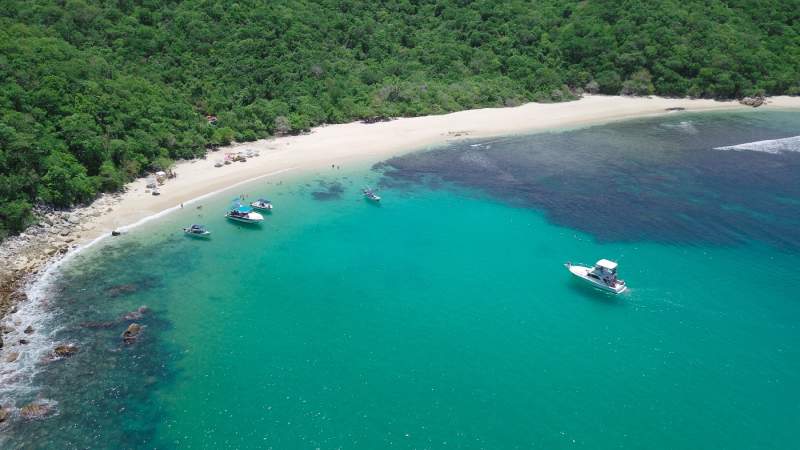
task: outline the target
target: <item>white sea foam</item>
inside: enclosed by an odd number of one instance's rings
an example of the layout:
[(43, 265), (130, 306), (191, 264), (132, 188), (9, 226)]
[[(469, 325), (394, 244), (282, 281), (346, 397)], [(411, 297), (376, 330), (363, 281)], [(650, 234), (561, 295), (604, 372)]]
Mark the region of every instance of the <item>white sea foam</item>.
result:
[[(33, 388), (32, 380), (40, 367), (43, 360), (53, 348), (55, 335), (60, 329), (54, 325), (54, 319), (48, 299), (53, 282), (59, 276), (58, 268), (75, 254), (69, 253), (64, 257), (50, 263), (33, 282), (29, 283), (25, 288), (27, 299), (16, 305), (16, 311), (6, 316), (2, 323), (12, 328), (11, 332), (3, 336), (5, 345), (0, 354), (0, 403), (13, 402), (13, 394), (22, 395), (28, 394)], [(17, 359), (11, 363), (6, 361), (13, 352), (18, 354)], [(23, 331), (29, 326), (34, 330), (28, 335)], [(24, 339), (26, 344), (19, 343)]]
[[(0, 351), (0, 405), (14, 404), (17, 398), (27, 396), (36, 389), (33, 380), (38, 371), (43, 367), (43, 361), (50, 355), (57, 344), (55, 337), (60, 330), (53, 308), (49, 301), (54, 283), (60, 275), (60, 267), (80, 253), (107, 238), (110, 234), (104, 234), (91, 241), (75, 248), (62, 257), (51, 262), (25, 287), (27, 299), (16, 305), (16, 311), (2, 319), (0, 324), (10, 326), (14, 330), (3, 336), (4, 346)], [(287, 168), (251, 178), (189, 200), (183, 204), (188, 205), (244, 184), (263, 178), (280, 174), (295, 169)], [(146, 217), (132, 224), (122, 227), (118, 231), (128, 231), (180, 209), (180, 204)], [(11, 352), (18, 353), (17, 359), (12, 362), (6, 362)], [(25, 334), (24, 330), (30, 325), (33, 329), (33, 333)], [(21, 339), (27, 340), (26, 344), (19, 344)]]
[(751, 151), (764, 152), (764, 153), (777, 154), (785, 152), (800, 152), (800, 136), (795, 136), (781, 139), (779, 139), (758, 141), (730, 146), (716, 147), (715, 150)]
[(684, 133), (689, 134), (697, 134), (698, 130), (696, 126), (690, 121), (683, 121), (676, 123), (668, 123), (660, 125), (665, 128), (677, 130)]

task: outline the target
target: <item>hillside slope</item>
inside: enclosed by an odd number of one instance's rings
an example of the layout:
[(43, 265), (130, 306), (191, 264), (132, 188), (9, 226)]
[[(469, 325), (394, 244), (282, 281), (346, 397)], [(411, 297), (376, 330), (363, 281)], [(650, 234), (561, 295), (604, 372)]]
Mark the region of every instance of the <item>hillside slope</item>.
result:
[[(31, 205), (37, 201), (61, 207), (91, 199), (97, 192), (117, 189), (129, 179), (176, 159), (201, 155), (207, 146), (303, 130), (321, 123), (343, 122), (366, 117), (432, 114), (483, 106), (513, 105), (528, 101), (558, 101), (571, 98), (581, 89), (603, 93), (731, 98), (758, 92), (769, 94), (800, 94), (800, 0), (580, 1), (399, 1), (385, 2), (334, 0), (284, 2), (197, 0), (177, 1), (7, 0), (0, 12), (0, 236), (22, 229), (29, 222)], [(218, 115), (217, 123), (210, 126), (205, 115)]]

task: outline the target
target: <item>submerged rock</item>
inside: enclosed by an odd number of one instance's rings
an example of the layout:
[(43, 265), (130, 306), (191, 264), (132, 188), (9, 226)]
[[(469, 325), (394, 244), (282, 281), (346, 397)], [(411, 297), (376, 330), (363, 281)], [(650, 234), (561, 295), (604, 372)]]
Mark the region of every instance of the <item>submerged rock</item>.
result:
[(19, 353), (17, 352), (10, 352), (6, 357), (5, 362), (9, 363), (13, 363), (14, 362), (18, 359), (19, 355)]
[(78, 347), (73, 344), (62, 344), (55, 347), (53, 354), (58, 357), (69, 357), (73, 355), (78, 352)]
[(139, 288), (134, 284), (129, 284), (124, 284), (113, 286), (106, 290), (107, 294), (112, 297), (116, 297), (124, 294), (136, 292)]
[(149, 308), (143, 305), (135, 310), (125, 314), (122, 317), (123, 320), (138, 320), (142, 318), (144, 314), (148, 312)]
[(29, 343), (30, 342), (26, 339), (20, 339), (19, 342), (20, 345), (25, 345)]
[(113, 320), (115, 321), (95, 322), (84, 322), (79, 325), (84, 328), (95, 329), (105, 329), (114, 327), (119, 321)]
[(137, 323), (131, 323), (128, 327), (122, 334), (122, 338), (124, 343), (129, 345), (134, 343), (137, 339), (141, 331), (142, 327)]
[(10, 414), (10, 412), (2, 407), (1, 405), (0, 408), (0, 423), (1, 423), (5, 422), (8, 418)]
[(55, 411), (52, 402), (46, 401), (37, 401), (24, 406), (19, 411), (20, 415), (23, 419), (30, 420), (43, 419)]
[(32, 334), (34, 331), (33, 327), (30, 325), (26, 327), (24, 331), (25, 334)]
[(125, 321), (131, 321), (140, 320), (145, 314), (149, 312), (149, 308), (143, 305), (138, 308), (137, 309), (124, 314), (117, 319), (108, 321), (86, 322), (81, 323), (80, 326), (84, 328), (95, 329), (104, 329), (111, 328)]

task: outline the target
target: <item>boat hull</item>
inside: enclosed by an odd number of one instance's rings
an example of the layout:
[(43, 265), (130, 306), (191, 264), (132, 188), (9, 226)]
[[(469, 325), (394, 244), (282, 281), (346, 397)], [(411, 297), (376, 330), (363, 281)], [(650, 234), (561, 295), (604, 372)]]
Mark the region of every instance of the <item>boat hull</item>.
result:
[(619, 294), (627, 290), (627, 285), (618, 282), (611, 286), (599, 280), (597, 280), (589, 276), (589, 274), (592, 270), (592, 268), (576, 265), (567, 264), (566, 266), (573, 275), (587, 282), (594, 287), (602, 290), (608, 292)]
[(188, 232), (184, 232), (185, 235), (195, 238), (203, 239), (207, 239), (210, 238), (211, 233), (209, 232), (203, 233), (201, 234)]
[(246, 217), (239, 217), (228, 214), (225, 215), (226, 218), (230, 220), (235, 221), (242, 223), (255, 224), (262, 222), (264, 220), (262, 214), (254, 213), (250, 212)]
[(250, 206), (255, 210), (261, 211), (264, 212), (271, 212), (272, 210), (272, 206), (264, 207), (258, 206), (251, 204)]

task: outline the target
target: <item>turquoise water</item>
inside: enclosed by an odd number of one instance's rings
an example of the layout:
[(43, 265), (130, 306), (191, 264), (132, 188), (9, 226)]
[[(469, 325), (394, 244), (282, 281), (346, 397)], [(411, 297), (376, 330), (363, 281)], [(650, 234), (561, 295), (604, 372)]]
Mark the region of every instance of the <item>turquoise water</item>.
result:
[[(259, 181), (240, 191), (273, 199), (275, 210), (260, 228), (227, 223), (221, 216), (234, 191), (192, 206), (88, 250), (69, 263), (51, 293), (57, 340), (77, 342), (82, 350), (72, 358), (47, 364), (35, 378), (36, 389), (14, 400), (19, 405), (37, 396), (58, 401), (58, 414), (42, 421), (15, 421), (5, 429), (7, 448), (489, 448), (645, 448), (796, 448), (800, 417), (800, 318), (797, 235), (800, 153), (716, 150), (712, 147), (800, 135), (800, 113), (702, 115), (684, 115), (549, 134), (461, 144), (392, 161), (376, 170), (358, 167)], [(598, 292), (570, 278), (563, 262), (592, 262), (603, 257), (616, 259), (631, 290), (617, 297)], [(119, 317), (145, 304), (149, 308), (137, 322), (146, 326), (136, 343), (124, 346), (119, 336), (131, 321)], [(214, 233), (209, 241), (192, 240), (176, 230), (190, 222), (205, 223)], [(380, 207), (362, 200), (358, 191), (365, 184), (382, 186)], [(644, 206), (621, 206), (618, 214), (605, 214), (594, 199), (606, 206), (639, 200)], [(761, 184), (742, 180), (759, 180), (764, 166), (775, 176)], [(590, 196), (569, 181), (576, 179), (596, 192)]]

